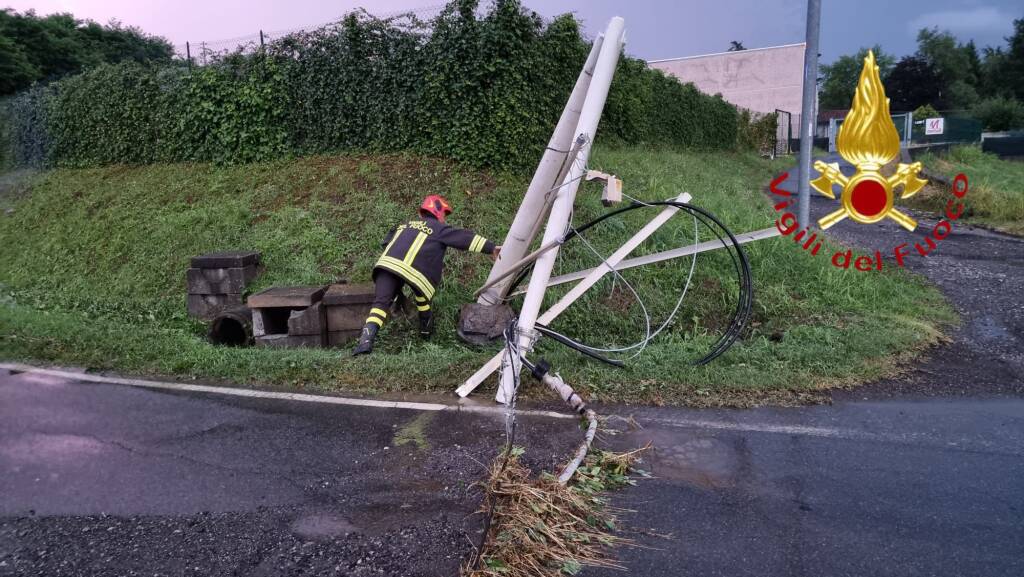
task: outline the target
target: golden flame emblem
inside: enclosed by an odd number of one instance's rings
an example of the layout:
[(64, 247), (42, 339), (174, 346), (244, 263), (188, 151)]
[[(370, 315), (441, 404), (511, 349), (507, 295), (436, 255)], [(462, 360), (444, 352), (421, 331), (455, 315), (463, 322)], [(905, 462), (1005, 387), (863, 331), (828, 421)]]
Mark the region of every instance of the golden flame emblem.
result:
[(917, 193), (928, 182), (917, 177), (922, 167), (920, 162), (898, 165), (892, 176), (885, 176), (879, 171), (899, 155), (900, 139), (889, 112), (889, 100), (885, 94), (873, 53), (869, 51), (865, 58), (850, 112), (839, 129), (836, 145), (841, 156), (858, 169), (852, 177), (843, 176), (838, 163), (828, 164), (819, 160), (813, 166), (822, 176), (811, 181), (812, 187), (827, 198), (836, 199), (833, 186), (841, 186), (841, 208), (820, 219), (818, 223), (822, 230), (827, 229), (847, 217), (861, 223), (874, 223), (890, 217), (909, 231), (914, 231), (918, 223), (914, 219), (894, 207), (894, 190), (902, 185), (901, 200)]

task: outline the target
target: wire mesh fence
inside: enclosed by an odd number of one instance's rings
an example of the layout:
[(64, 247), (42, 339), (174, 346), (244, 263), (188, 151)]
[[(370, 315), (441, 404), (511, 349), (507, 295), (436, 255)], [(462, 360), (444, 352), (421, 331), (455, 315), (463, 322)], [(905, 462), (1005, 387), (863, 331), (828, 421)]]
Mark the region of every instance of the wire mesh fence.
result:
[(349, 15), (361, 15), (386, 20), (399, 20), (406, 19), (424, 27), (445, 8), (446, 4), (434, 4), (415, 9), (380, 13), (374, 13), (361, 8), (342, 13), (337, 19), (299, 27), (271, 30), (258, 30), (250, 34), (226, 39), (190, 41), (174, 45), (175, 56), (194, 64), (203, 65), (213, 62), (226, 55), (234, 53), (252, 53), (272, 42), (297, 34), (308, 33), (340, 24)]

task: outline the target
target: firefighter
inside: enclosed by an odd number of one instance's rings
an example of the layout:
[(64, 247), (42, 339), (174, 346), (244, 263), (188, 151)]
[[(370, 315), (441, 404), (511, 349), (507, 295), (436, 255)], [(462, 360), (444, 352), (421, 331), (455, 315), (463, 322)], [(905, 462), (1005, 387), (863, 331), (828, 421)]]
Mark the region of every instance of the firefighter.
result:
[(501, 247), (469, 230), (452, 227), (445, 224), (446, 216), (453, 211), (448, 202), (440, 195), (428, 195), (419, 208), (421, 219), (400, 224), (390, 231), (383, 243), (384, 251), (376, 263), (372, 273), (375, 284), (375, 297), (353, 355), (371, 353), (376, 335), (387, 319), (393, 303), (404, 285), (408, 284), (413, 291), (419, 318), (420, 337), (429, 338), (433, 332), (434, 318), (431, 303), (442, 277), (443, 260), (447, 248), (487, 254), (497, 261)]

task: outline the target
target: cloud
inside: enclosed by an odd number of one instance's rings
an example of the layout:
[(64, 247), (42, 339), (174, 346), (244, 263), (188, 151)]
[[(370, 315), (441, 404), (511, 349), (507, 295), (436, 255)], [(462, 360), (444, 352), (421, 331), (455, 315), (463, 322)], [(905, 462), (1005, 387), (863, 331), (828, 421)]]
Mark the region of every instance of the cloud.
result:
[(926, 13), (910, 21), (907, 26), (909, 31), (915, 34), (919, 29), (937, 27), (941, 30), (948, 30), (958, 36), (969, 36), (973, 35), (996, 36), (1009, 35), (1012, 31), (1013, 15), (1004, 14), (999, 8), (991, 6), (981, 6), (976, 8), (961, 10), (951, 10)]

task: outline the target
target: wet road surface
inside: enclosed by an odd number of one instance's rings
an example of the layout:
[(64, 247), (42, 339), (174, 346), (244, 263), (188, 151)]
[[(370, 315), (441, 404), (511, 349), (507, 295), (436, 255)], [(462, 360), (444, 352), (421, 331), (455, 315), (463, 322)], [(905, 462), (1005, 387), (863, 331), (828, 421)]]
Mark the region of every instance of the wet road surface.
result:
[[(644, 548), (623, 549), (620, 558), (634, 576), (795, 576), (1024, 575), (1024, 399), (932, 400), (861, 402), (787, 410), (682, 412), (682, 423), (678, 412), (645, 411), (636, 416), (646, 428), (615, 441), (630, 444), (652, 441), (656, 447), (647, 464), (655, 477), (615, 496), (614, 505), (638, 511), (623, 518)], [(609, 571), (593, 571), (586, 575), (615, 575)]]
[[(462, 415), (165, 392), (24, 373), (0, 376), (0, 575), (34, 576), (323, 575), (455, 575), (478, 530), (480, 494), (474, 488), (504, 440), (501, 415)], [(519, 434), (533, 465), (551, 469), (578, 439), (574, 421), (525, 418)]]
[[(504, 439), (501, 416), (368, 408), (158, 391), (23, 373), (0, 377), (0, 575), (455, 575), (477, 529), (479, 496), (471, 487)], [(635, 415), (644, 428), (608, 439), (618, 448), (633, 448), (651, 440), (656, 447), (643, 464), (655, 477), (614, 495), (615, 505), (637, 511), (623, 515), (627, 535), (646, 547), (619, 550), (621, 560), (633, 575), (1020, 575), (1024, 571), (1024, 400), (933, 400), (850, 403), (794, 409), (715, 411), (616, 408), (615, 413)], [(567, 455), (580, 435), (571, 420), (531, 418), (521, 421), (518, 438), (535, 466), (551, 470)], [(617, 575), (623, 573), (585, 569), (584, 575)]]

